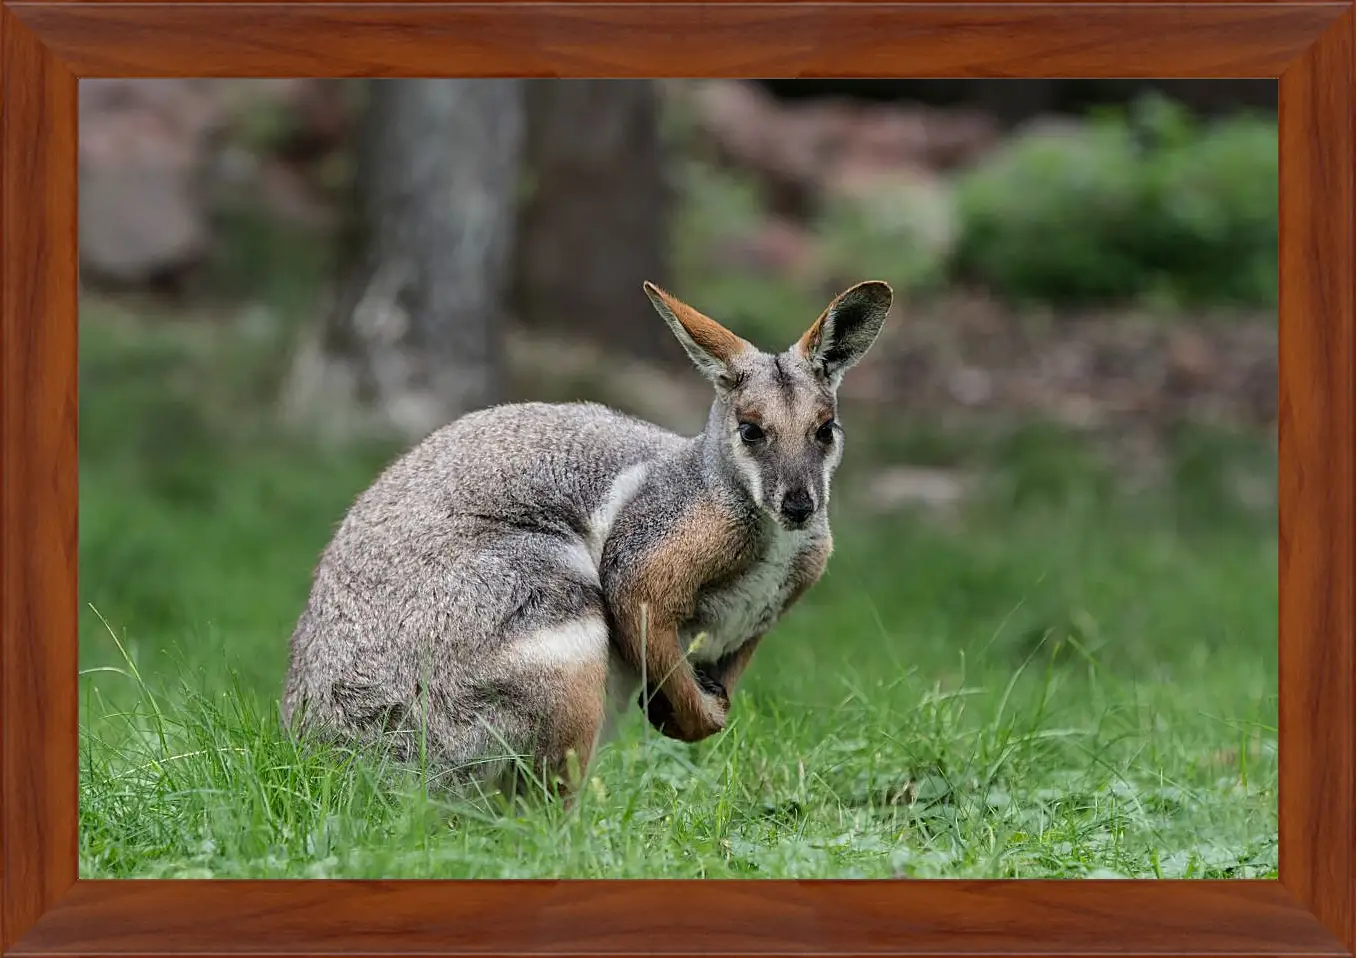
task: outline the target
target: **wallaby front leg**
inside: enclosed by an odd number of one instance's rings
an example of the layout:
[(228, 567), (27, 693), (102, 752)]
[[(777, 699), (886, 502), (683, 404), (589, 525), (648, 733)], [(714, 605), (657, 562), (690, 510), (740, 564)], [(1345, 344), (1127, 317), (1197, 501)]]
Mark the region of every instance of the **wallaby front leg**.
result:
[(615, 536), (605, 548), (601, 580), (616, 622), (615, 644), (622, 658), (643, 675), (661, 710), (667, 707), (673, 715), (654, 716), (663, 733), (685, 741), (697, 741), (723, 729), (725, 721), (725, 705), (700, 688), (679, 640), (679, 624), (692, 620), (701, 591), (710, 583), (726, 579), (748, 562), (751, 543), (746, 526), (722, 506), (703, 496), (690, 504), (675, 518), (666, 513), (655, 532), (642, 539), (638, 549), (632, 537)]
[[(712, 663), (692, 663), (692, 668), (696, 684), (702, 693), (715, 699), (724, 714), (729, 712), (733, 691), (762, 637), (761, 633), (745, 642), (733, 652)], [(662, 733), (666, 733), (673, 716), (673, 710), (665, 696), (649, 686), (642, 691), (639, 703), (651, 724)]]
[[(691, 666), (679, 646), (677, 627), (672, 626), (653, 628), (648, 623), (644, 633), (644, 655), (636, 638), (630, 643), (636, 662), (633, 666), (640, 671), (642, 662), (644, 679), (641, 703), (653, 725), (665, 735), (684, 741), (693, 742), (717, 733), (724, 727), (726, 702), (707, 693), (700, 686)], [(623, 658), (630, 657), (624, 647)]]

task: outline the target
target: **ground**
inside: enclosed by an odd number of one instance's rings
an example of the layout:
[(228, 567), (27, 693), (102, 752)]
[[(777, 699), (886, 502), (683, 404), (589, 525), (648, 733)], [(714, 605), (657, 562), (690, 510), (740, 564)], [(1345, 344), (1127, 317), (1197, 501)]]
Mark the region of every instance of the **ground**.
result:
[[(1031, 418), (979, 433), (939, 428), (932, 416), (871, 416), (844, 408), (848, 452), (833, 506), (837, 548), (826, 576), (765, 642), (734, 700), (729, 730), (692, 748), (655, 736), (636, 715), (618, 742), (604, 749), (573, 812), (554, 807), (496, 817), (474, 807), (445, 808), (413, 788), (408, 774), (341, 754), (302, 750), (281, 733), (276, 716), (288, 634), (304, 601), (314, 560), (347, 506), (394, 450), (321, 447), (278, 433), (259, 398), (283, 359), (259, 317), (165, 322), (87, 301), (81, 316), (81, 683), (80, 869), (83, 877), (1115, 877), (1276, 877), (1277, 557), (1274, 441), (1211, 428), (1180, 430), (1155, 483), (1131, 482), (1069, 429)], [(904, 464), (967, 477), (964, 496), (903, 496), (884, 508), (880, 482)]]

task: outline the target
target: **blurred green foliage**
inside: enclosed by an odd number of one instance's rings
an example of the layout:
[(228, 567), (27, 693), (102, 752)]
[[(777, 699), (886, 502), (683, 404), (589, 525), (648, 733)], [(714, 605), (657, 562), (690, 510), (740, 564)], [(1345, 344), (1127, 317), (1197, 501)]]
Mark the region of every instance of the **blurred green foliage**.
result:
[(673, 259), (684, 290), (729, 320), (774, 343), (794, 333), (837, 287), (866, 275), (884, 278), (911, 296), (927, 295), (960, 282), (977, 284), (1015, 303), (1063, 306), (1130, 304), (1155, 308), (1164, 315), (1202, 308), (1275, 308), (1278, 292), (1278, 150), (1275, 118), (1246, 112), (1205, 121), (1163, 97), (1147, 97), (1128, 106), (1019, 131), (973, 166), (948, 177), (887, 177), (866, 196), (826, 193), (806, 225), (816, 264), (805, 276), (759, 278), (740, 263), (722, 263), (722, 242), (756, 235), (769, 216), (759, 181), (749, 174), (688, 157), (678, 162)]
[(960, 272), (1013, 299), (1065, 303), (1139, 299), (1186, 307), (1201, 305), (1271, 306), (1277, 301), (1278, 160), (1276, 120), (1243, 114), (1205, 124), (1167, 100), (1149, 97), (1126, 110), (1108, 111), (1082, 123), (1020, 134), (960, 177), (957, 184), (962, 233), (956, 264)]
[(953, 192), (945, 180), (903, 177), (874, 189), (870, 197), (829, 196), (815, 221), (815, 233), (823, 247), (827, 269), (837, 288), (867, 277), (882, 278), (912, 295), (928, 294), (941, 288), (947, 282), (952, 253), (957, 239), (957, 217)]
[(676, 162), (675, 175), (678, 199), (670, 232), (670, 254), (678, 288), (682, 289), (682, 298), (714, 316), (762, 348), (779, 349), (789, 345), (823, 308), (809, 288), (771, 276), (753, 276), (749, 270), (725, 263), (717, 251), (732, 238), (747, 235), (757, 229), (767, 213), (757, 182), (750, 176), (694, 160)]

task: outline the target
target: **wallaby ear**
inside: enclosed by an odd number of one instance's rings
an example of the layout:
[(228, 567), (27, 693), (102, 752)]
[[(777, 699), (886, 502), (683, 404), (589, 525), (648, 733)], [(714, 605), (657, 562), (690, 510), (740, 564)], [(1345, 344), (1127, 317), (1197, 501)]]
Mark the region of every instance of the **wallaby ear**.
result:
[(715, 321), (662, 290), (647, 280), (642, 287), (655, 308), (703, 375), (719, 388), (729, 388), (735, 383), (731, 363), (737, 357), (753, 346)]
[(891, 287), (883, 281), (866, 281), (850, 288), (836, 297), (796, 344), (796, 350), (836, 389), (845, 372), (859, 361), (876, 339), (883, 325), (892, 302), (893, 294)]

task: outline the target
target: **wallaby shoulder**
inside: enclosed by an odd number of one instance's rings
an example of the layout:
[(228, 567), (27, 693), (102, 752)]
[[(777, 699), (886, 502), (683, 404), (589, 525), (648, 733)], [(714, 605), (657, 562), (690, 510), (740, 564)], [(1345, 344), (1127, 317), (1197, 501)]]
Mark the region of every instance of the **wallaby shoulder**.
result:
[(707, 585), (738, 574), (754, 557), (758, 517), (721, 496), (690, 463), (663, 461), (653, 464), (635, 496), (618, 515), (603, 552), (600, 571), (604, 584), (624, 601), (633, 596), (666, 608), (675, 618), (687, 617), (698, 592)]

